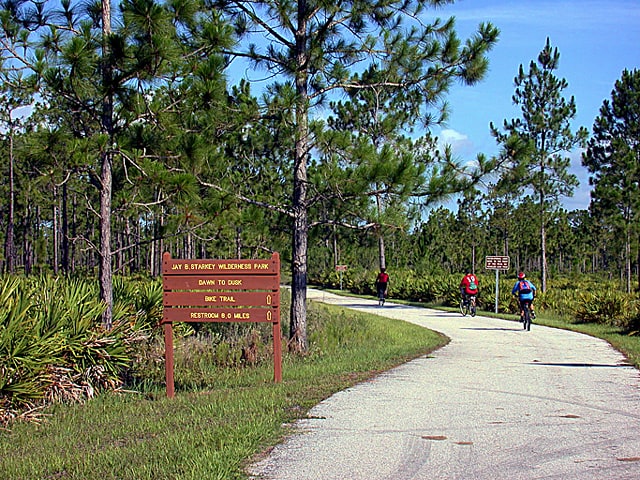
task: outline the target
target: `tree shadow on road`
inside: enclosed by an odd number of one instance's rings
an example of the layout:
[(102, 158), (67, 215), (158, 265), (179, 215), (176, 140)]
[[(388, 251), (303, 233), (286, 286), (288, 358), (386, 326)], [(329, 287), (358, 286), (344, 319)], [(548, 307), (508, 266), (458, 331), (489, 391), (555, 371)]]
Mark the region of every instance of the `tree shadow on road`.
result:
[(477, 330), (498, 331), (523, 331), (523, 329), (521, 328), (515, 328), (493, 327), (464, 327), (460, 329), (469, 330)]

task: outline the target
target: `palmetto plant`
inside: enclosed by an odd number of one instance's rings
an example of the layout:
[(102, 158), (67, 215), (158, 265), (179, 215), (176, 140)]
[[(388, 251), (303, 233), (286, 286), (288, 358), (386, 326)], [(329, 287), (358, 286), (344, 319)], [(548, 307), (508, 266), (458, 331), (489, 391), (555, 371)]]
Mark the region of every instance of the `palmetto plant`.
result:
[[(43, 277), (36, 278), (7, 277), (0, 280), (0, 424), (33, 407), (57, 401), (76, 401), (91, 397), (99, 390), (119, 388), (126, 371), (131, 368), (132, 351), (137, 342), (146, 338), (139, 328), (138, 318), (155, 316), (161, 305), (161, 296), (147, 295), (142, 308), (149, 308), (143, 314), (128, 296), (114, 308), (114, 327), (107, 331), (101, 327), (101, 316), (105, 305), (100, 301), (97, 286), (84, 280)], [(159, 306), (152, 301), (159, 301)]]
[(44, 335), (35, 328), (32, 316), (32, 301), (28, 292), (20, 288), (23, 282), (13, 276), (3, 279), (0, 288), (0, 419), (11, 417), (16, 409), (25, 408), (42, 398), (48, 385), (48, 378), (46, 374), (46, 367), (54, 358), (55, 343), (49, 335)]

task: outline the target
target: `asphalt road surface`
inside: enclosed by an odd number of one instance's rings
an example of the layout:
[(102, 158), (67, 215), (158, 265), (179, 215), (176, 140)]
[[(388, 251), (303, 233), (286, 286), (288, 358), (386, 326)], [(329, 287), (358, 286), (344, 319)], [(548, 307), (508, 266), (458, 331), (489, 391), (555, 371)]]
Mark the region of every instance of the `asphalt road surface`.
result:
[(452, 340), (448, 345), (430, 355), (417, 359), (332, 396), (312, 409), (307, 418), (295, 423), (295, 433), (273, 449), (267, 457), (250, 467), (251, 478), (265, 480), (327, 480), (544, 479), (581, 480), (640, 479), (640, 375), (623, 357), (605, 342), (585, 335), (533, 325), (530, 332), (523, 331), (520, 323), (479, 316), (472, 318), (453, 313), (403, 306), (391, 303), (379, 308), (376, 301), (342, 297), (309, 289), (309, 298), (407, 321), (441, 332)]

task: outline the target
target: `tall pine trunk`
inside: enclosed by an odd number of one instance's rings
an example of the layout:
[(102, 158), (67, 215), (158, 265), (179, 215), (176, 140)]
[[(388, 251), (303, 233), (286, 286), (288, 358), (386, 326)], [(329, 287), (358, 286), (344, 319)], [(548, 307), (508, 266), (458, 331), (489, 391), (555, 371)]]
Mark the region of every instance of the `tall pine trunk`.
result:
[[(378, 238), (379, 262), (379, 268), (386, 268), (386, 256), (384, 238), (382, 232), (382, 228), (380, 224), (378, 224), (376, 230)], [(376, 195), (376, 200), (378, 219), (381, 219), (382, 213), (382, 207), (381, 202), (380, 195)]]
[(307, 2), (303, 0), (298, 3), (298, 22), (296, 34), (296, 64), (301, 66), (296, 75), (295, 83), (297, 96), (295, 113), (297, 130), (295, 145), (293, 192), (292, 280), (289, 349), (294, 352), (306, 352), (308, 348), (306, 321), (307, 275), (308, 237), (307, 172), (308, 140), (308, 102), (307, 73), (303, 66), (307, 65), (308, 55), (306, 41), (306, 17)]
[(9, 143), (9, 199), (7, 225), (5, 243), (6, 272), (12, 275), (15, 271), (15, 266), (16, 262), (15, 255), (15, 235), (14, 231), (15, 225), (15, 196), (14, 173), (13, 140), (13, 126), (10, 122)]
[(62, 210), (61, 214), (62, 230), (62, 253), (61, 264), (63, 273), (67, 274), (70, 273), (69, 254), (69, 232), (68, 209), (68, 193), (67, 182), (65, 181), (62, 186)]
[(113, 134), (113, 100), (111, 91), (112, 73), (109, 57), (108, 38), (111, 33), (111, 16), (109, 0), (102, 0), (103, 39), (103, 69), (102, 76), (103, 88), (105, 89), (102, 106), (102, 129), (108, 136), (110, 141), (101, 155), (100, 192), (100, 263), (99, 276), (101, 299), (105, 306), (105, 310), (102, 316), (102, 323), (104, 328), (111, 329), (113, 320), (113, 296), (111, 250), (111, 214), (112, 192), (112, 156)]
[(59, 211), (58, 204), (59, 200), (58, 195), (58, 187), (52, 178), (53, 190), (53, 210), (52, 208), (53, 223), (52, 227), (53, 241), (52, 249), (53, 249), (52, 269), (54, 276), (57, 276), (59, 272), (60, 256), (60, 238), (59, 215)]
[(626, 293), (631, 293), (631, 231), (630, 233), (631, 227), (627, 222), (625, 236), (625, 289)]

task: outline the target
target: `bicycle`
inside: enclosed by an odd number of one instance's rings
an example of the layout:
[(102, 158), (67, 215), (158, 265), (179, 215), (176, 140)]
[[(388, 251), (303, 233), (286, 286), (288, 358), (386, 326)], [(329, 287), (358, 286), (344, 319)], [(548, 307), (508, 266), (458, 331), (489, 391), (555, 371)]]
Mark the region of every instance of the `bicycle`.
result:
[(475, 295), (467, 295), (460, 300), (460, 311), (463, 316), (470, 314), (473, 318), (476, 314), (477, 304)]
[(384, 306), (385, 301), (386, 289), (382, 288), (378, 288), (378, 304), (380, 307)]
[(523, 330), (530, 331), (531, 324), (532, 318), (535, 318), (535, 313), (531, 310), (532, 300), (522, 300), (520, 301), (523, 314), (521, 320), (523, 324)]

